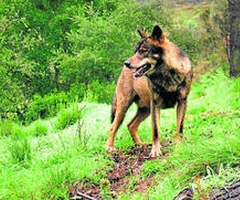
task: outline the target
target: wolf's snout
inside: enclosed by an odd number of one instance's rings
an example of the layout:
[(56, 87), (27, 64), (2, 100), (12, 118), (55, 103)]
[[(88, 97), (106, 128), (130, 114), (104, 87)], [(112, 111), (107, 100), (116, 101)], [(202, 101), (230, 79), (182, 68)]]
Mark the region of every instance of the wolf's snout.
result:
[(124, 63), (124, 65), (128, 68), (133, 68), (131, 66), (131, 62), (128, 60), (127, 59)]

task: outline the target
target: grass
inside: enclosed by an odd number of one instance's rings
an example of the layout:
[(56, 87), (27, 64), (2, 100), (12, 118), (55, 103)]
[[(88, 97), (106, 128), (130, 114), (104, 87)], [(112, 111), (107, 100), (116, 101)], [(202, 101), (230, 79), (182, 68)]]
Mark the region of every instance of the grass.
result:
[[(68, 186), (79, 180), (85, 180), (89, 182), (102, 185), (102, 193), (109, 198), (108, 187), (104, 187), (103, 181), (106, 180), (107, 172), (114, 165), (104, 150), (110, 124), (110, 105), (91, 103), (80, 103), (60, 112), (56, 117), (49, 120), (39, 120), (28, 126), (21, 126), (7, 122), (10, 126), (6, 127), (0, 137), (0, 199), (67, 199)], [(219, 69), (203, 76), (198, 82), (193, 84), (192, 91), (189, 100), (187, 115), (185, 125), (185, 139), (178, 148), (172, 147), (168, 156), (152, 161), (145, 162), (142, 167), (143, 171), (141, 175), (130, 179), (128, 191), (118, 195), (118, 199), (172, 199), (179, 191), (187, 186), (192, 186), (195, 190), (195, 199), (202, 199), (213, 187), (223, 186), (226, 181), (240, 176), (239, 164), (240, 160), (240, 120), (239, 101), (240, 79), (230, 79), (226, 77), (223, 71)], [(126, 125), (135, 114), (134, 105), (129, 111), (116, 137), (116, 147), (120, 149), (128, 149), (134, 145), (128, 132)], [(162, 110), (161, 130), (163, 140), (173, 136), (175, 128), (175, 109)], [(156, 185), (149, 188), (147, 194), (141, 194), (133, 191), (134, 185), (138, 179), (150, 176), (154, 173)], [(151, 141), (151, 128), (149, 117), (140, 127), (141, 138), (145, 141)], [(2, 128), (5, 123), (1, 122)]]
[(68, 126), (73, 125), (77, 120), (81, 118), (81, 111), (79, 110), (77, 105), (73, 104), (73, 105), (66, 109), (61, 109), (57, 116), (55, 124), (55, 128), (58, 130), (59, 129), (64, 129)]
[[(111, 166), (111, 162), (105, 159), (106, 154), (100, 143), (98, 144), (99, 141), (103, 140), (103, 136), (97, 135), (92, 135), (90, 131), (83, 131), (94, 124), (87, 124), (83, 122), (79, 123), (79, 118), (75, 116), (74, 120), (69, 116), (70, 110), (78, 116), (82, 116), (73, 111), (73, 106), (65, 110), (61, 111), (56, 117), (48, 121), (43, 120), (35, 122), (27, 127), (15, 125), (13, 129), (11, 126), (11, 134), (6, 135), (2, 134), (0, 138), (0, 186), (2, 189), (0, 193), (0, 199), (48, 199), (67, 198), (67, 186), (81, 179), (87, 179), (97, 183), (102, 177), (103, 171), (109, 168), (100, 169), (102, 165)], [(99, 107), (99, 104), (89, 104), (82, 112), (81, 110), (84, 104), (80, 104), (79, 109), (74, 105), (75, 110), (84, 113), (84, 120), (91, 118), (96, 123), (94, 120), (100, 120), (93, 116), (89, 116), (85, 113), (90, 109)], [(102, 128), (96, 128), (95, 133)], [(94, 175), (92, 174), (98, 170), (98, 174)], [(95, 145), (89, 144), (91, 140)], [(84, 128), (79, 127), (84, 123)], [(92, 109), (91, 115), (95, 115)], [(90, 145), (92, 148), (85, 148)], [(102, 104), (101, 108), (105, 108)], [(80, 131), (82, 135), (80, 137)]]
[[(68, 187), (79, 180), (100, 185), (103, 196), (107, 199), (111, 197), (109, 190), (109, 182), (107, 178), (107, 172), (114, 166), (105, 150), (105, 144), (108, 136), (110, 125), (110, 105), (91, 103), (96, 100), (93, 91), (88, 91), (84, 99), (87, 103), (74, 104), (66, 109), (62, 109), (55, 117), (48, 120), (38, 120), (27, 126), (21, 126), (14, 123), (10, 120), (0, 121), (0, 199), (68, 199)], [(152, 199), (171, 200), (179, 191), (188, 186), (194, 187), (195, 193), (195, 199), (204, 199), (212, 188), (223, 186), (227, 181), (240, 177), (240, 95), (240, 79), (231, 79), (227, 77), (222, 69), (218, 68), (200, 78), (193, 85), (189, 100), (184, 132), (186, 138), (178, 148), (172, 146), (167, 156), (151, 161), (146, 161), (142, 167), (142, 173), (135, 177), (127, 177), (130, 181), (128, 187), (124, 192), (116, 194), (118, 199)], [(181, 7), (175, 10), (174, 19), (176, 26), (187, 27), (202, 32), (199, 19), (201, 13), (205, 8), (205, 4), (201, 9), (186, 6), (185, 10)], [(116, 148), (126, 150), (134, 146), (126, 125), (132, 118), (137, 110), (132, 106), (127, 114), (125, 119), (116, 136)], [(161, 110), (161, 138), (164, 140), (173, 137), (176, 127), (175, 109)], [(139, 180), (154, 175), (155, 184), (148, 188), (146, 195), (134, 191), (134, 187)], [(150, 117), (141, 124), (139, 133), (143, 141), (151, 142), (151, 128)]]

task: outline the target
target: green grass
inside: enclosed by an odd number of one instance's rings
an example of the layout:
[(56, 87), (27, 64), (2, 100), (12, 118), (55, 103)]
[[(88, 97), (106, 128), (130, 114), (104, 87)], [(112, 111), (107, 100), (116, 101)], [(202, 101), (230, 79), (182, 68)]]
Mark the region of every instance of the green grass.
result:
[(61, 109), (59, 113), (57, 115), (55, 123), (55, 127), (58, 131), (59, 128), (60, 130), (64, 129), (69, 126), (74, 124), (77, 120), (81, 118), (81, 110), (79, 110), (78, 106), (74, 104), (73, 105), (66, 109)]
[[(105, 143), (107, 139), (110, 125), (110, 105), (91, 103), (82, 103), (60, 111), (56, 117), (49, 120), (39, 120), (27, 126), (21, 126), (8, 122), (0, 122), (1, 127), (0, 146), (0, 199), (67, 199), (68, 186), (80, 180), (101, 185), (103, 195), (109, 198), (108, 189), (104, 181), (113, 164), (105, 150)], [(172, 199), (182, 189), (191, 185), (195, 190), (196, 199), (203, 197), (214, 187), (224, 185), (226, 181), (240, 176), (240, 170), (239, 166), (240, 160), (240, 104), (239, 99), (240, 79), (228, 79), (222, 70), (218, 69), (204, 76), (192, 86), (192, 91), (189, 98), (188, 109), (185, 124), (185, 139), (178, 148), (172, 146), (167, 157), (163, 157), (153, 161), (146, 161), (142, 167), (142, 173), (136, 177), (130, 178), (128, 189), (121, 194), (117, 194), (118, 199)], [(128, 149), (134, 145), (126, 126), (137, 110), (132, 106), (116, 136), (116, 147), (120, 149)], [(175, 109), (168, 109), (161, 112), (162, 117), (161, 124), (162, 139), (168, 139), (174, 135), (175, 126)], [(154, 174), (155, 185), (149, 188), (147, 194), (134, 193), (134, 185), (141, 178), (147, 177)], [(151, 132), (150, 117), (141, 124), (139, 132), (141, 137), (144, 141), (151, 142)]]
[[(103, 147), (103, 143), (105, 139), (109, 120), (106, 121), (106, 126), (102, 127), (101, 119), (102, 115), (98, 116), (95, 112), (100, 113), (99, 108), (103, 110), (106, 117), (110, 107), (96, 104), (88, 104), (82, 112), (82, 109), (85, 104), (81, 104), (76, 109), (76, 105), (65, 110), (60, 111), (56, 117), (48, 121), (43, 120), (35, 122), (27, 127), (15, 125), (13, 129), (11, 125), (11, 133), (7, 137), (3, 134), (0, 138), (0, 188), (2, 188), (0, 194), (0, 199), (48, 199), (67, 198), (67, 186), (81, 179), (89, 179), (91, 182), (98, 183), (107, 169), (111, 166), (111, 161), (106, 159), (106, 153)], [(75, 116), (80, 116), (81, 123), (79, 123), (79, 118), (75, 117), (74, 121), (69, 114), (71, 109)], [(94, 123), (89, 123), (91, 119)], [(98, 131), (103, 131), (99, 135)], [(104, 168), (100, 167), (104, 164)], [(88, 123), (83, 121), (88, 120)]]

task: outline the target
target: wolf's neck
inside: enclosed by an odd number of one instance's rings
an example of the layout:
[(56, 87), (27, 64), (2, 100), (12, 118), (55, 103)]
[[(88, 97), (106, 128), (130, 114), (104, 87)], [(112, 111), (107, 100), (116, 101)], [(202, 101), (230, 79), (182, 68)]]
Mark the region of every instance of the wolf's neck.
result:
[(158, 65), (155, 67), (155, 71), (151, 74), (146, 77), (148, 77), (150, 81), (154, 92), (157, 92), (161, 97), (161, 93), (167, 93), (178, 92), (180, 88), (185, 81), (183, 76), (174, 70), (163, 64), (159, 65)]

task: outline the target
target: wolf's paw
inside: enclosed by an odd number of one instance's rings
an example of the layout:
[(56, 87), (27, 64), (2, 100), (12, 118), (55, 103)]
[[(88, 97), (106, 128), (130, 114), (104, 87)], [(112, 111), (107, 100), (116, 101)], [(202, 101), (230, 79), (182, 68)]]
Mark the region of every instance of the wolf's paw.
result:
[(113, 146), (106, 146), (106, 151), (110, 152), (111, 153), (117, 152), (117, 149)]
[(143, 142), (139, 141), (141, 142), (135, 142), (136, 145), (143, 146), (147, 146), (151, 144), (147, 142)]
[(180, 147), (181, 142), (186, 139), (188, 138), (185, 136), (180, 135), (176, 135), (173, 139), (173, 141), (175, 145), (177, 148)]
[(181, 143), (182, 139), (183, 138), (179, 135), (176, 135), (173, 139), (174, 143), (177, 145), (179, 145)]
[(161, 148), (160, 144), (154, 144), (156, 145), (153, 144), (151, 151), (149, 155), (149, 158), (154, 158), (159, 157), (163, 155), (160, 148)]

